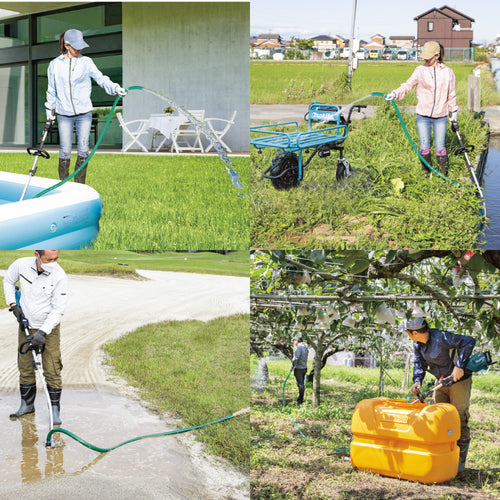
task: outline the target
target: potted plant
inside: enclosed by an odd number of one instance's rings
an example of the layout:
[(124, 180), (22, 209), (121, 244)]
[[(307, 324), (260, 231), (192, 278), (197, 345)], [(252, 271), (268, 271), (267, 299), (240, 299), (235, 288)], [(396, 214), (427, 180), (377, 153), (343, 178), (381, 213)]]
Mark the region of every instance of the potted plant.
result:
[(175, 110), (174, 109), (174, 108), (170, 107), (170, 106), (166, 108), (162, 111), (166, 114), (173, 114)]

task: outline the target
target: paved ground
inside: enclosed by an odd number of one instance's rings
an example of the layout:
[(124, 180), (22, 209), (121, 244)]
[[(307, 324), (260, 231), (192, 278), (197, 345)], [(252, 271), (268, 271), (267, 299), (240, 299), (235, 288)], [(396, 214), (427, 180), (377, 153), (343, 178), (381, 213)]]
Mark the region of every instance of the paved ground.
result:
[[(210, 319), (249, 311), (249, 278), (152, 271), (139, 271), (147, 280), (142, 281), (96, 276), (68, 276), (69, 292), (68, 306), (62, 322), (61, 341), (63, 366), (62, 423), (73, 429), (83, 428), (82, 437), (92, 442), (90, 436), (97, 436), (99, 446), (109, 446), (134, 436), (167, 430), (173, 425), (141, 408), (137, 398), (118, 402), (121, 387), (103, 366), (99, 346), (142, 325), (167, 320)], [(127, 449), (128, 445), (93, 461), (99, 455), (71, 442), (58, 449), (45, 449), (43, 442), (47, 427), (43, 397), (37, 397), (37, 413), (12, 422), (6, 416), (18, 403), (18, 374), (16, 364), (16, 321), (6, 308), (0, 314), (0, 381), (1, 419), (8, 419), (0, 428), (0, 498), (45, 498), (53, 500), (67, 498), (174, 498), (241, 499), (248, 498), (248, 477), (227, 464), (207, 457), (189, 434), (171, 438), (150, 440), (147, 446)], [(143, 420), (148, 424), (139, 429), (133, 428)], [(38, 467), (26, 467), (30, 463), (36, 463)], [(76, 450), (77, 458), (70, 458)], [(113, 401), (117, 401), (113, 414)], [(149, 461), (151, 467), (143, 467)], [(29, 471), (23, 477), (23, 469)], [(76, 463), (81, 470), (75, 471)]]

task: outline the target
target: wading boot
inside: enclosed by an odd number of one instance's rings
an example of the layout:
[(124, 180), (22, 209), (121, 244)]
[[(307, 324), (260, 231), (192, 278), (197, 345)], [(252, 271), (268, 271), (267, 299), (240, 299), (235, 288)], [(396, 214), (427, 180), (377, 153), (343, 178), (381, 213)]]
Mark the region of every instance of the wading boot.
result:
[(438, 170), (442, 175), (447, 176), (448, 172), (448, 168), (447, 155), (442, 155), (444, 156), (436, 156), (437, 160)]
[[(431, 162), (431, 154), (429, 153), (427, 154), (422, 154), (422, 156), (426, 162), (430, 165), (432, 165)], [(425, 174), (429, 174), (431, 172), (427, 166), (421, 161), (422, 170)]]
[(48, 390), (51, 402), (53, 421), (53, 425), (61, 425), (61, 420), (59, 414), (60, 409), (60, 405), (61, 389), (55, 389), (47, 386), (47, 390)]
[(465, 469), (465, 465), (466, 459), (468, 452), (469, 446), (469, 442), (465, 444), (460, 446), (459, 464), (458, 468), (458, 472), (463, 472)]
[(32, 385), (24, 385), (20, 384), (21, 403), (20, 407), (18, 411), (10, 415), (10, 419), (15, 419), (27, 414), (34, 412), (34, 402), (36, 394), (36, 384)]
[(69, 176), (69, 173), (70, 159), (65, 159), (59, 158), (59, 162), (58, 166), (59, 176), (60, 180), (63, 180)]
[[(85, 184), (86, 174), (88, 164), (75, 176), (74, 180), (75, 182)], [(77, 156), (77, 160), (75, 166), (75, 171), (79, 169), (81, 165), (85, 162), (86, 158), (86, 157)]]

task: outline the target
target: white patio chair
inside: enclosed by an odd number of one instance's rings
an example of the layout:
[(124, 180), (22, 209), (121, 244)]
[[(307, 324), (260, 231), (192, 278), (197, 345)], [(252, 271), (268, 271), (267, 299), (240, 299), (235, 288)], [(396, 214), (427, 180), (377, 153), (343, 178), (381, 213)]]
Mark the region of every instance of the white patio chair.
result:
[[(224, 143), (222, 139), (228, 131), (232, 125), (234, 125), (237, 112), (236, 109), (232, 116), (229, 120), (218, 118), (207, 118), (205, 121), (213, 132), (222, 146), (230, 153), (232, 151), (228, 145)], [(213, 122), (221, 122), (226, 124), (222, 129), (217, 129), (213, 126)], [(204, 152), (210, 151), (214, 145), (212, 141)]]
[[(130, 143), (126, 146), (122, 147), (122, 152), (126, 152), (133, 144), (137, 143), (137, 145), (141, 147), (144, 152), (148, 152), (148, 149), (141, 143), (139, 139), (143, 135), (149, 134), (149, 129), (146, 128), (146, 125), (149, 121), (145, 119), (140, 119), (134, 120), (127, 122), (124, 121), (122, 114), (118, 111), (117, 115), (120, 125), (127, 135), (132, 139)], [(135, 130), (130, 130), (128, 126), (138, 124), (138, 126), (134, 126)]]
[[(175, 150), (176, 154), (182, 151), (201, 151), (203, 154), (204, 150), (201, 140), (201, 131), (193, 122), (189, 121), (179, 125), (172, 134), (172, 142), (171, 151)], [(203, 122), (205, 110), (188, 110), (189, 113), (195, 118), (201, 122)], [(189, 120), (188, 116), (185, 117)]]

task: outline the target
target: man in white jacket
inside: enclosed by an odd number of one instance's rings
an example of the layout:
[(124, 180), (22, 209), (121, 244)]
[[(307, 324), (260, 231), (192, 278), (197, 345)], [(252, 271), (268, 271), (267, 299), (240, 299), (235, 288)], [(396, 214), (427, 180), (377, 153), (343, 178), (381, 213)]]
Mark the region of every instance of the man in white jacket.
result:
[[(59, 250), (36, 250), (33, 257), (18, 258), (9, 268), (4, 279), (4, 290), (5, 300), (21, 325), (22, 318), (27, 318), (29, 325), (29, 339), (34, 346), (45, 346), (42, 355), (42, 364), (52, 407), (54, 425), (60, 425), (61, 421), (59, 416), (62, 385), (61, 373), (62, 365), (60, 347), (60, 322), (67, 304), (67, 276), (57, 262)], [(17, 412), (11, 414), (10, 418), (15, 419), (29, 413), (33, 413), (36, 393), (36, 379), (31, 355), (18, 352), (18, 365), (20, 376), (21, 405)], [(18, 335), (20, 344), (28, 339), (23, 329), (20, 325)], [(19, 280), (21, 294), (19, 306), (16, 301), (16, 284)]]

